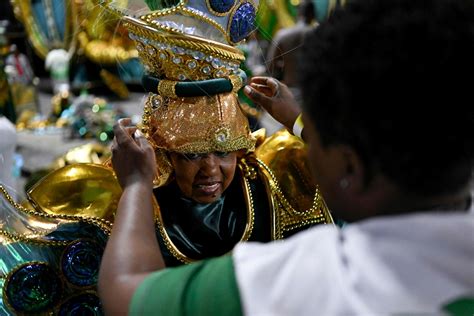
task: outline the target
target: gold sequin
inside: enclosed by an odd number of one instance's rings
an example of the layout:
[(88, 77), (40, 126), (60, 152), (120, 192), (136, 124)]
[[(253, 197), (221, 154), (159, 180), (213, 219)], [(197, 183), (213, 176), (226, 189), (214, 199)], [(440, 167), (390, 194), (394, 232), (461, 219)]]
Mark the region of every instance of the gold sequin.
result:
[[(220, 95), (199, 97), (186, 97), (163, 100), (163, 106), (158, 107), (150, 114), (144, 114), (143, 123), (147, 122), (147, 134), (157, 148), (183, 153), (207, 153), (217, 151), (229, 152), (243, 149), (254, 150), (255, 140), (251, 135), (247, 119), (238, 105), (238, 100), (234, 93), (228, 93)], [(146, 107), (150, 107), (155, 96), (151, 93), (148, 98)]]

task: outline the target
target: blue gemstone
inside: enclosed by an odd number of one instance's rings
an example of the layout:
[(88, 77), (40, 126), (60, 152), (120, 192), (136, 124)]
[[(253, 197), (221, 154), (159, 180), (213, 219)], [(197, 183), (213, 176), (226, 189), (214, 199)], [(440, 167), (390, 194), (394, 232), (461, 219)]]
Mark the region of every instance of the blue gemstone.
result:
[(103, 315), (103, 312), (100, 300), (96, 294), (90, 293), (85, 293), (71, 298), (61, 305), (58, 315), (61, 316), (80, 316), (85, 315), (96, 316)]
[(233, 43), (237, 43), (245, 39), (251, 32), (255, 30), (255, 23), (256, 13), (255, 8), (252, 4), (247, 2), (241, 5), (235, 12), (231, 20), (230, 33), (230, 38)]
[(209, 4), (210, 4), (212, 10), (219, 13), (225, 13), (232, 9), (233, 5), (234, 7), (235, 0), (209, 0)]
[(5, 293), (7, 301), (16, 312), (25, 313), (41, 313), (50, 310), (59, 300), (62, 294), (62, 284), (56, 272), (47, 263), (33, 263), (22, 266), (8, 278)]
[(91, 240), (78, 240), (69, 245), (65, 250), (61, 260), (61, 268), (64, 275), (69, 282), (77, 286), (91, 286), (97, 283), (99, 267), (104, 249), (99, 243)]

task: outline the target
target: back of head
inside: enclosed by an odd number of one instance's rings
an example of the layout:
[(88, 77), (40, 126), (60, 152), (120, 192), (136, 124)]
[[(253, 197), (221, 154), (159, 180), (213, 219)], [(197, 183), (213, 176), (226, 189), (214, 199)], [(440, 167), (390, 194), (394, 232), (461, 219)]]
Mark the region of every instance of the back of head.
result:
[(310, 114), (319, 132), (323, 146), (340, 143), (347, 144), (354, 148), (363, 160), (368, 175), (380, 172), (389, 178), (403, 191), (419, 195), (431, 196), (454, 193), (466, 187), (472, 177), (472, 165), (474, 153), (474, 108), (472, 104), (472, 83), (470, 79), (474, 71), (474, 2), (467, 0), (353, 0), (343, 9), (337, 10), (332, 16), (310, 35), (306, 42), (304, 66), (301, 70), (303, 94), (306, 112)]

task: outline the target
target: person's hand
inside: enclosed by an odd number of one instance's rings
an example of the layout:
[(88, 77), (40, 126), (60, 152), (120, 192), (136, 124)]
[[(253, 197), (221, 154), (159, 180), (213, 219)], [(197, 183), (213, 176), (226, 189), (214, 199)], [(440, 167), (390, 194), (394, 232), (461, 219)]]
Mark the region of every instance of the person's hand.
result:
[(132, 184), (139, 182), (149, 184), (151, 187), (156, 170), (155, 154), (152, 147), (140, 131), (135, 127), (130, 127), (131, 121), (128, 117), (118, 121), (113, 130), (115, 135), (112, 146), (112, 160), (113, 168), (120, 184), (123, 189)]
[(290, 130), (292, 130), (293, 125), (301, 110), (292, 93), (287, 86), (276, 79), (271, 77), (253, 77), (244, 89), (244, 93), (254, 102), (264, 108), (272, 117)]

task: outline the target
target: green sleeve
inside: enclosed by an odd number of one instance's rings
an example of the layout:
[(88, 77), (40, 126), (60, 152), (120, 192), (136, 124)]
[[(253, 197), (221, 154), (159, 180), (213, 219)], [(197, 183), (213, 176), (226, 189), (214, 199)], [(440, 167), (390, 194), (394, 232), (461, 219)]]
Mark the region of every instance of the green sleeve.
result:
[(130, 305), (130, 315), (204, 315), (208, 316), (217, 315), (242, 315), (239, 295), (231, 256), (225, 256), (215, 259), (211, 259), (180, 267), (167, 269), (153, 273), (142, 282), (135, 292)]

